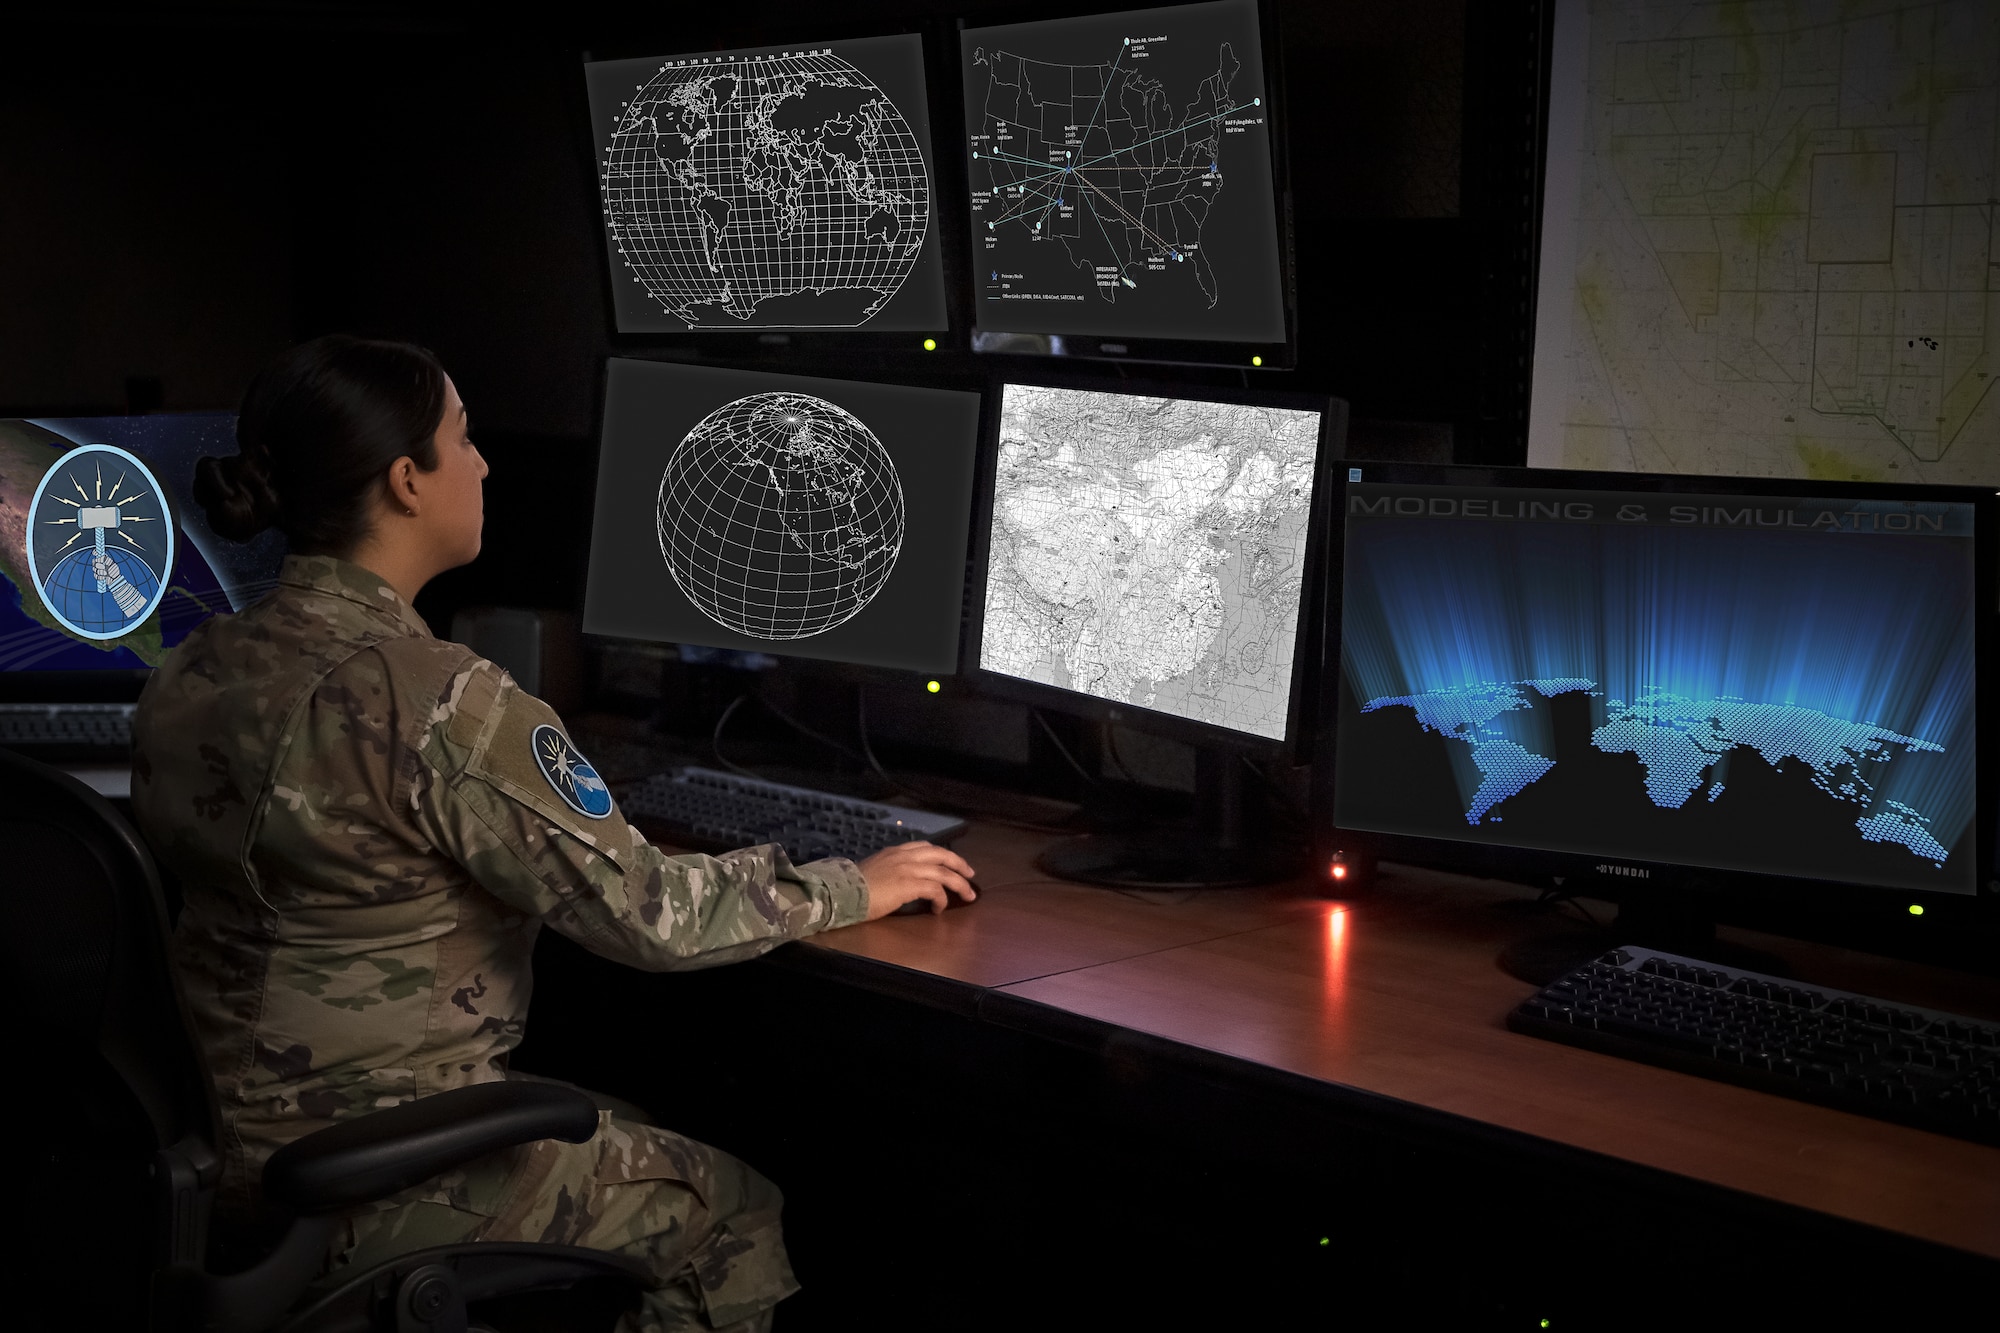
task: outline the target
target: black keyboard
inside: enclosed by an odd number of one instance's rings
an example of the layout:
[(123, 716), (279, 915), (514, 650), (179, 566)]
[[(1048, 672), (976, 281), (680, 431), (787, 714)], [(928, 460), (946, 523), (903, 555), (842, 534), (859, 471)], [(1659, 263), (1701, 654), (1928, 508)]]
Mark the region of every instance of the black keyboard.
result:
[(1507, 1026), (1525, 1033), (1986, 1143), (2000, 1144), (2000, 1025), (1627, 946), (1569, 972), (1513, 1010)]
[(132, 719), (135, 703), (0, 703), (0, 747), (19, 749), (39, 757), (73, 758), (129, 754), (132, 743)]
[(724, 850), (769, 843), (780, 844), (795, 865), (830, 856), (859, 860), (895, 843), (919, 840), (944, 843), (964, 832), (966, 822), (949, 816), (863, 800), (691, 766), (618, 787), (616, 791), (622, 813), (656, 828), (664, 839), (699, 850)]

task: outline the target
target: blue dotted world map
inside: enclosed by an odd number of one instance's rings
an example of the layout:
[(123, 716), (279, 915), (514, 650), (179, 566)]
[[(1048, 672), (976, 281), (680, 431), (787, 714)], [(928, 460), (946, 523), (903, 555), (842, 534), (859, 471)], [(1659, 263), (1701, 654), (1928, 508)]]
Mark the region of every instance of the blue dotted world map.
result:
[[(1931, 831), (1931, 817), (1901, 801), (1887, 800), (1871, 811), (1876, 789), (1861, 771), (1913, 750), (1943, 753), (1943, 745), (1787, 703), (1762, 703), (1729, 697), (1700, 700), (1654, 691), (1631, 701), (1610, 699), (1590, 738), (1593, 747), (1606, 755), (1631, 754), (1644, 766), (1646, 795), (1656, 808), (1678, 811), (1698, 796), (1713, 804), (1726, 787), (1716, 765), (1736, 746), (1750, 747), (1775, 769), (1793, 760), (1805, 766), (1815, 787), (1829, 798), (1861, 808), (1854, 824), (1865, 841), (1898, 844), (1941, 867), (1950, 853)], [(1466, 745), (1482, 779), (1464, 812), (1468, 825), (1504, 820), (1494, 809), (1552, 771), (1557, 761), (1521, 744), (1493, 724), (1506, 713), (1534, 709), (1537, 701), (1576, 691), (1602, 698), (1591, 679), (1560, 678), (1478, 684), (1364, 701), (1361, 712), (1407, 706), (1423, 729)]]

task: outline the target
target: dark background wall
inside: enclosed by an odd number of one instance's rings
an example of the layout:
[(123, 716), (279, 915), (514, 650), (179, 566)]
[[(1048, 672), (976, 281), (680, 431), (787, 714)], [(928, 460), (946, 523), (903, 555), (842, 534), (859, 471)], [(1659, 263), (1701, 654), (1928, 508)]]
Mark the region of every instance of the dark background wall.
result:
[[(978, 23), (1107, 6), (904, 0), (839, 8), (780, 0), (752, 7), (507, 7), (287, 3), (36, 7), (12, 19), (10, 73), (0, 90), (0, 408), (124, 409), (130, 393), (170, 408), (230, 406), (257, 360), (293, 339), (337, 328), (418, 338), (441, 352), (488, 431), (590, 438), (600, 360), (611, 347), (580, 59), (915, 28), (947, 55), (955, 16)], [(1494, 91), (1533, 81), (1532, 51), (1495, 37), (1538, 32), (1537, 6), (1438, 0), (1279, 0), (1299, 253), (1300, 368), (1268, 379), (1343, 394), (1359, 419), (1447, 423), (1486, 452), (1509, 443), (1482, 423), (1476, 389), (1498, 320), (1480, 268), (1492, 238), (1517, 223), (1518, 204), (1486, 179), (1498, 144), (1522, 138)], [(933, 87), (941, 149), (957, 138), (955, 89)], [(917, 358), (891, 369), (934, 374)]]
[[(962, 326), (935, 352), (875, 344), (858, 353), (835, 340), (765, 349), (751, 339), (621, 338), (612, 331), (581, 61), (897, 31), (923, 32), (930, 52), (941, 199), (950, 210), (960, 129), (954, 27), (1115, 8), (1105, 0), (891, 0), (834, 7), (798, 0), (703, 7), (274, 0), (113, 6), (84, 1), (13, 8), (0, 36), (12, 58), (0, 89), (0, 414), (231, 407), (257, 365), (290, 342), (332, 330), (413, 339), (437, 349), (459, 385), (489, 461), (487, 551), (476, 564), (435, 581), (419, 607), (442, 632), (458, 607), (485, 602), (575, 609), (581, 601), (603, 358), (613, 353), (773, 365), (810, 373), (974, 386), (1000, 366), (970, 354)], [(1295, 370), (1247, 373), (1256, 384), (1337, 394), (1352, 404), (1352, 455), (1515, 462), (1523, 459), (1541, 55), (1548, 0), (1274, 0), (1290, 156), (1300, 343)], [(1243, 383), (1244, 371), (1175, 371), (1190, 382)], [(945, 215), (948, 273), (964, 239)]]

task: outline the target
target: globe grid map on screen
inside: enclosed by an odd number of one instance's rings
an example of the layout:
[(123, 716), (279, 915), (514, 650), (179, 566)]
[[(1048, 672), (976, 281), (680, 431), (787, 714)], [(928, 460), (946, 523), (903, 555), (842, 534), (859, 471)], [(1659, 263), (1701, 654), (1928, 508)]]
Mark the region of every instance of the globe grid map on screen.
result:
[(1341, 828), (1951, 892), (1974, 892), (1975, 693), (1971, 506), (1955, 503), (1349, 484), (1334, 817)]
[(867, 425), (837, 405), (806, 393), (766, 392), (735, 400), (712, 411), (691, 429), (669, 457), (659, 485), (656, 523), (662, 557), (683, 593), (712, 620), (740, 633), (775, 641), (806, 638), (846, 622), (868, 605), (896, 566), (905, 533), (904, 496), (894, 463)]
[(1305, 410), (1007, 384), (1004, 389), (979, 664), (987, 670), (1276, 741), (1286, 734), (1321, 414)]
[[(621, 327), (676, 329), (858, 327), (877, 319), (923, 264), (929, 267), (918, 303), (894, 327), (942, 327), (943, 311), (934, 245), (928, 252), (931, 191), (919, 38), (910, 36), (766, 52), (603, 63), (589, 67), (594, 117), (610, 132), (602, 145), (601, 186)], [(904, 71), (902, 104), (882, 86), (886, 67)], [(643, 321), (627, 298), (635, 285), (652, 317)]]
[(978, 393), (629, 358), (609, 359), (582, 619), (586, 633), (696, 648), (722, 649), (936, 674), (958, 670), (981, 401)]
[(1274, 343), (1284, 340), (1270, 146), (1257, 10), (1254, 0), (1224, 2), (967, 31), (962, 37), (978, 323), (993, 330), (1096, 333)]

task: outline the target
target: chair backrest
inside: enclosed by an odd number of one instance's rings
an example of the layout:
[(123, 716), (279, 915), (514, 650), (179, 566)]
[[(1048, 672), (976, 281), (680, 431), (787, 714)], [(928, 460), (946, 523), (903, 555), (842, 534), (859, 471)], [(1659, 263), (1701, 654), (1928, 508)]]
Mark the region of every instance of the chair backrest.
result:
[(7, 1038), (35, 1046), (36, 1078), (52, 1114), (67, 1115), (69, 1122), (40, 1129), (51, 1137), (98, 1136), (108, 1149), (115, 1140), (144, 1155), (192, 1137), (214, 1146), (218, 1129), (215, 1092), (195, 1046), (186, 1006), (169, 959), (167, 920), (158, 870), (136, 831), (104, 798), (68, 774), (0, 749), (0, 963), (15, 1029)]

